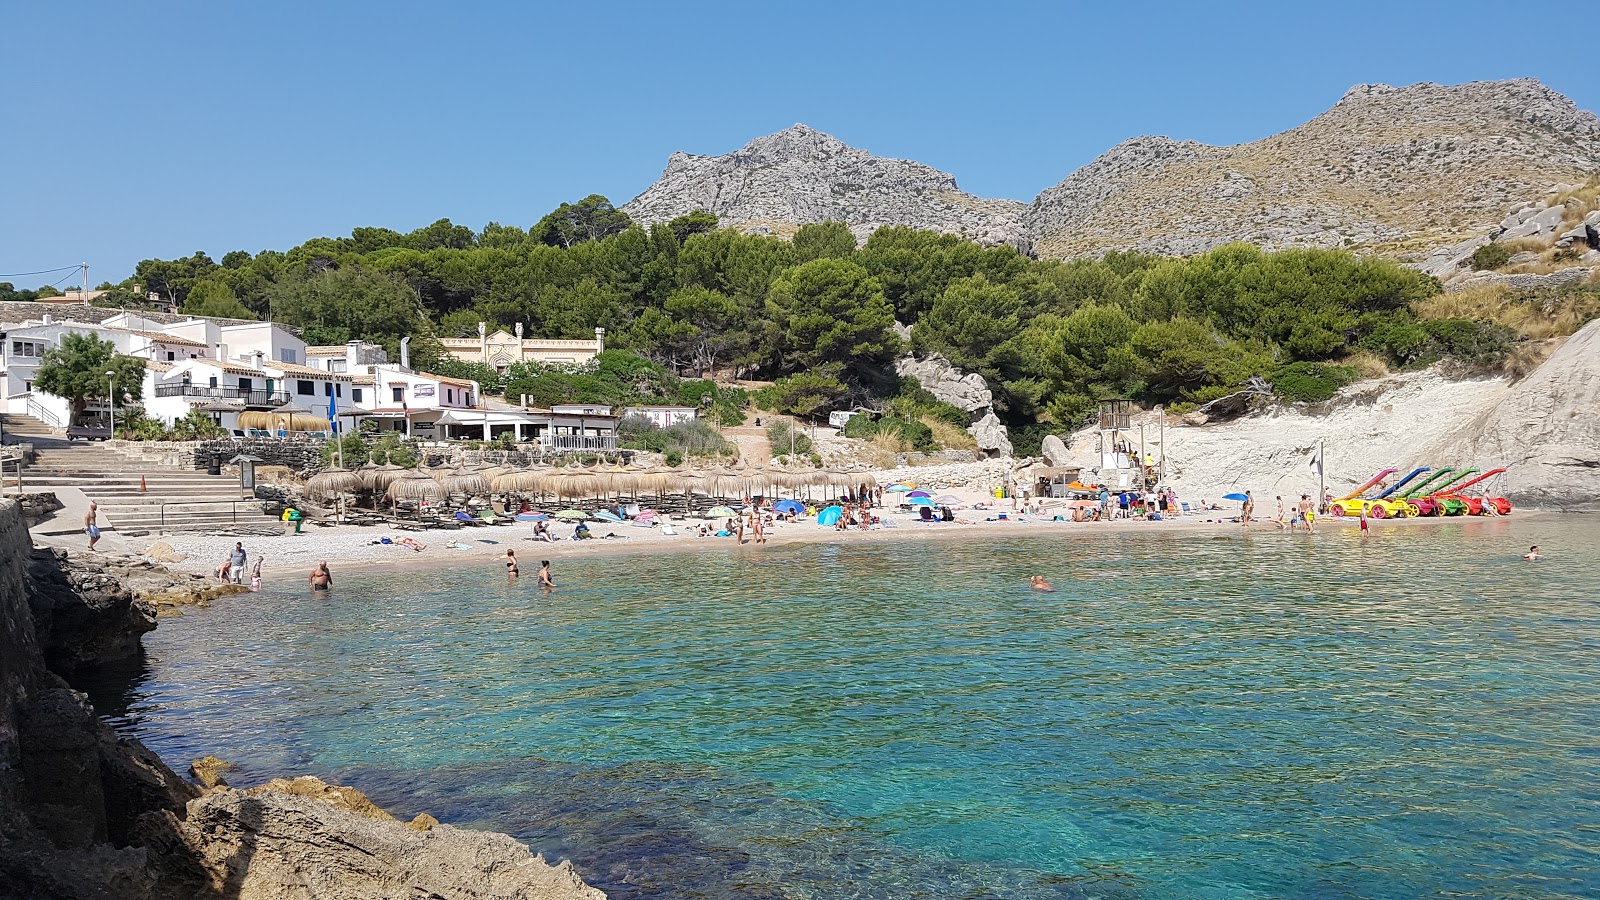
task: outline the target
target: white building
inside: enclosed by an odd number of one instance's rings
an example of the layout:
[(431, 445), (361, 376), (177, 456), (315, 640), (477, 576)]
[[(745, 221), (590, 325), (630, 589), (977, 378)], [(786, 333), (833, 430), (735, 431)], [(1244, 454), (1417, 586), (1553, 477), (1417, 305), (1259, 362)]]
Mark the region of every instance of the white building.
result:
[(625, 408), (624, 417), (639, 417), (647, 420), (657, 427), (664, 428), (683, 422), (692, 421), (698, 418), (698, 410), (693, 407), (669, 405), (648, 405)]

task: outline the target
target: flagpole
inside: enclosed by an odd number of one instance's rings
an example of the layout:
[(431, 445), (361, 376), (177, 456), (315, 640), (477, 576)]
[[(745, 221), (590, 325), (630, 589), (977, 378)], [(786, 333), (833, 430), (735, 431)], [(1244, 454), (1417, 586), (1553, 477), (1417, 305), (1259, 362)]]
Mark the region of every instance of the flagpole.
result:
[(1321, 508), (1324, 502), (1325, 492), (1325, 478), (1324, 474), (1326, 466), (1325, 449), (1325, 439), (1319, 439), (1318, 464), (1319, 483), (1317, 496), (1313, 504), (1314, 508)]

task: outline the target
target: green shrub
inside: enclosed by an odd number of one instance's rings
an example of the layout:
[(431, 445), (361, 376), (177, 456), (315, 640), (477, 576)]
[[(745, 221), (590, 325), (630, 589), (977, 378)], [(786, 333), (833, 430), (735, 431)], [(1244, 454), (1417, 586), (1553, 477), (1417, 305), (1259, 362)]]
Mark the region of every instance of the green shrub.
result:
[(1356, 380), (1358, 375), (1354, 369), (1311, 362), (1297, 362), (1281, 367), (1272, 374), (1271, 380), (1275, 393), (1284, 399), (1300, 402), (1311, 402), (1329, 399), (1339, 388)]
[(762, 408), (776, 413), (807, 417), (817, 416), (830, 410), (849, 393), (847, 385), (831, 375), (806, 372), (782, 378), (755, 394), (756, 403)]
[(186, 441), (202, 440), (225, 436), (225, 430), (201, 410), (191, 409), (187, 415), (175, 421), (172, 428), (172, 435), (175, 440)]
[(851, 417), (840, 432), (842, 436), (856, 439), (869, 440), (878, 433), (878, 423), (870, 414), (861, 413)]
[(1018, 457), (1036, 457), (1041, 455), (1041, 448), (1044, 437), (1055, 432), (1050, 425), (1033, 423), (1021, 426), (1007, 426), (1008, 436), (1013, 446), (1013, 454)]
[(1478, 271), (1497, 269), (1507, 264), (1513, 254), (1511, 250), (1503, 244), (1495, 243), (1490, 243), (1476, 249), (1470, 257), (1471, 268)]
[(676, 468), (681, 465), (683, 461), (683, 455), (677, 450), (673, 449), (665, 452), (664, 457), (667, 466)]
[(661, 428), (642, 416), (627, 416), (618, 423), (618, 444), (621, 448), (668, 454), (678, 453), (679, 458), (736, 455), (737, 449), (708, 423), (698, 419), (678, 423), (666, 428)]
[(367, 462), (370, 457), (370, 451), (363, 437), (357, 432), (346, 432), (337, 440), (326, 441), (322, 449), (322, 457), (325, 465), (332, 465), (338, 461), (337, 451), (342, 447), (344, 468), (353, 468)]
[(767, 428), (766, 433), (773, 455), (809, 455), (813, 450), (813, 443), (809, 436), (794, 427), (790, 420), (779, 418), (771, 421)]
[(1464, 319), (1441, 319), (1424, 322), (1422, 326), (1434, 341), (1441, 353), (1469, 363), (1488, 366), (1497, 365), (1505, 360), (1511, 349), (1515, 334), (1511, 329), (1494, 323), (1473, 321)]

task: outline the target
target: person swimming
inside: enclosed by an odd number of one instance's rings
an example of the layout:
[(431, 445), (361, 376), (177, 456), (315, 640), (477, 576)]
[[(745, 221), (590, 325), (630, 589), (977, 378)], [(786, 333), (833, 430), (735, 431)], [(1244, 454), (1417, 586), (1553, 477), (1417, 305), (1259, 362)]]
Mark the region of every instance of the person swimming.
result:
[(1047, 592), (1052, 592), (1056, 589), (1040, 575), (1034, 575), (1029, 577), (1029, 583), (1031, 588), (1036, 591)]
[(1522, 558), (1528, 561), (1536, 561), (1542, 558), (1538, 545), (1532, 545), (1529, 550)]

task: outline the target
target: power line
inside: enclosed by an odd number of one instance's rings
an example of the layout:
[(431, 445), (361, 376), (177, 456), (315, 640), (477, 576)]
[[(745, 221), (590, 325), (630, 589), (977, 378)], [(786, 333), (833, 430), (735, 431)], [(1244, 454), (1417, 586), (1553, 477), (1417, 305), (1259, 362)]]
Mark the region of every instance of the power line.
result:
[(42, 275), (72, 269), (80, 269), (82, 265), (74, 265), (72, 266), (60, 267), (52, 269), (31, 272), (8, 274), (0, 274), (0, 278), (8, 278), (25, 277), (35, 275)]

